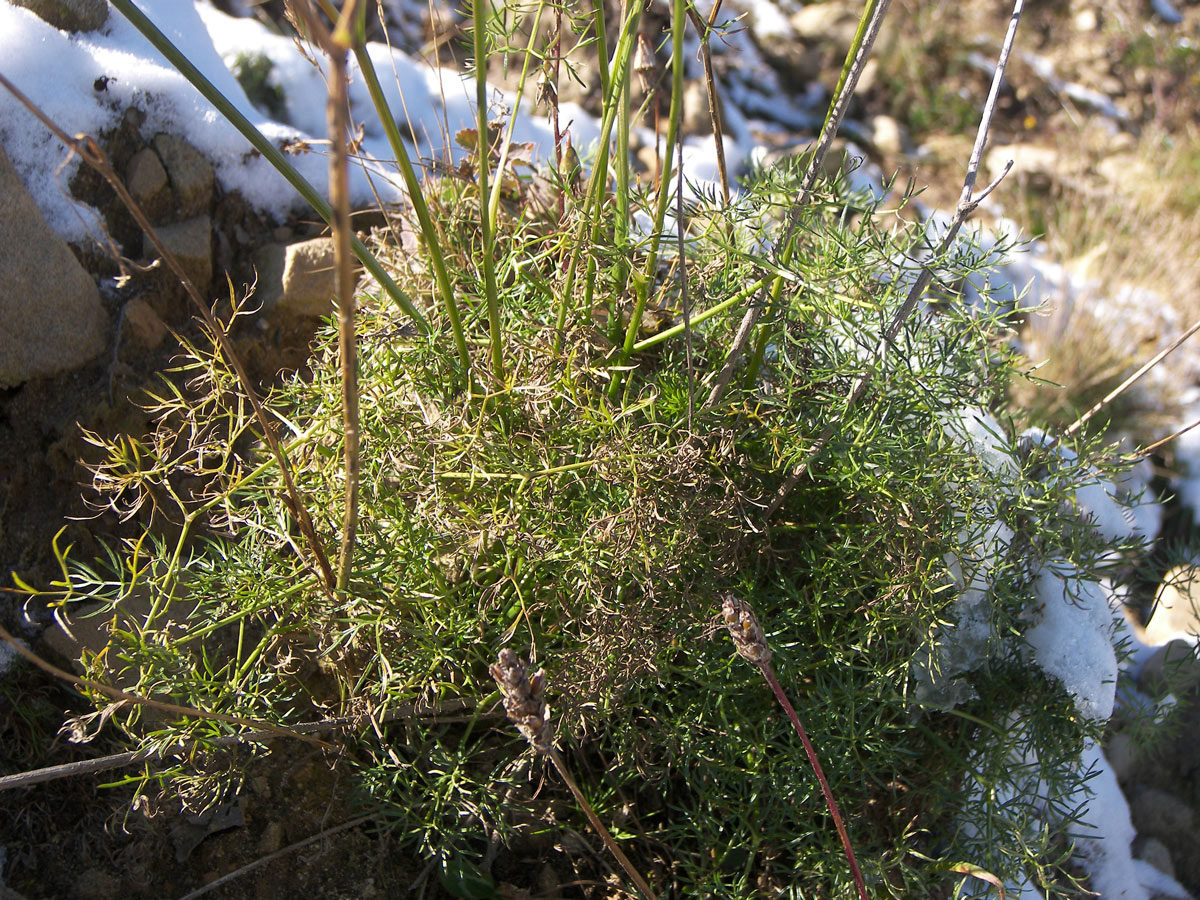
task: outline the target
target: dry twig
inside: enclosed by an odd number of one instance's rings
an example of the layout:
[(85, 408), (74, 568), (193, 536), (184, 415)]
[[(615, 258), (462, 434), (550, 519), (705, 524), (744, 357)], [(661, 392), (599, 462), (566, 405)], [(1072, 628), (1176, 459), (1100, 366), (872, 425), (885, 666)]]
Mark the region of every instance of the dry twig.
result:
[[(953, 246), (958, 234), (967, 218), (1000, 183), (1012, 166), (1011, 160), (996, 179), (978, 193), (974, 193), (977, 175), (994, 113), (998, 96), (1024, 6), (1024, 0), (1015, 0), (1010, 22), (999, 56), (989, 94), (984, 106), (955, 215), (938, 246), (930, 255), (901, 306), (896, 312), (885, 330), (875, 351), (875, 360), (881, 360), (886, 356), (902, 326), (922, 298), (932, 278), (935, 266)], [(802, 460), (777, 491), (766, 511), (765, 517), (769, 519), (780, 508), (795, 485), (806, 472), (814, 459), (826, 446), (849, 412), (865, 393), (872, 377), (869, 369), (862, 373), (852, 386), (841, 409), (826, 426)]]

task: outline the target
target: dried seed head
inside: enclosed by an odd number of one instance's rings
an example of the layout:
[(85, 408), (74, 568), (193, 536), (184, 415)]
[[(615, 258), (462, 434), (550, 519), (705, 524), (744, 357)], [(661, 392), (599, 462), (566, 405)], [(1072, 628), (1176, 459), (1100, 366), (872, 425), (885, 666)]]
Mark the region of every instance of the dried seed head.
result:
[(551, 63), (548, 59), (543, 65), (536, 80), (535, 95), (535, 104), (540, 106), (544, 105), (549, 109), (556, 105), (558, 97), (557, 85), (554, 80)]
[(633, 68), (639, 79), (643, 91), (647, 91), (656, 67), (653, 51), (645, 35), (639, 33), (636, 45)]
[(501, 691), (506, 712), (509, 718), (537, 752), (546, 754), (552, 748), (553, 740), (549, 709), (543, 698), (546, 677), (544, 670), (540, 669), (531, 676), (527, 676), (527, 664), (508, 648), (500, 651), (497, 663), (491, 665), (489, 670)]
[(770, 661), (772, 653), (767, 644), (765, 636), (755, 614), (749, 604), (736, 598), (733, 594), (725, 594), (722, 606), (722, 615), (734, 642), (737, 653), (757, 665), (765, 665)]

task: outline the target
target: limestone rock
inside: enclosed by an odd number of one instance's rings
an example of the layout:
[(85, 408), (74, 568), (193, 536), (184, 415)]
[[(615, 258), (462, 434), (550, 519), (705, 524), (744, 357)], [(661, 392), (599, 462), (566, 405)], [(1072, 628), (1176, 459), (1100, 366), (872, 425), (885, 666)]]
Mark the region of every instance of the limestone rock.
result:
[(123, 336), (137, 349), (152, 351), (158, 348), (169, 333), (167, 327), (151, 305), (146, 300), (139, 297), (129, 301), (123, 309)]
[(208, 212), (212, 200), (215, 182), (214, 172), (211, 163), (182, 137), (160, 132), (153, 140), (153, 146), (165, 169), (175, 196), (177, 218), (186, 219)]
[(1166, 693), (1183, 694), (1195, 688), (1200, 682), (1200, 663), (1197, 659), (1195, 649), (1187, 640), (1175, 639), (1161, 647), (1146, 663), (1139, 678), (1139, 686), (1142, 691), (1153, 697), (1160, 696)]
[(911, 142), (905, 128), (894, 118), (887, 115), (875, 115), (868, 122), (871, 144), (878, 152), (889, 158), (893, 158), (905, 154), (910, 148)]
[(1009, 178), (1021, 180), (1036, 190), (1047, 190), (1060, 175), (1061, 166), (1058, 152), (1051, 148), (1024, 143), (998, 146), (988, 152), (985, 158), (985, 164), (991, 180), (1000, 175), (1009, 161), (1013, 163)]
[(76, 369), (105, 349), (108, 322), (95, 283), (77, 260), (65, 242), (52, 231), (6, 155), (0, 149), (0, 387), (13, 386), (34, 378)]
[(327, 316), (333, 309), (336, 286), (333, 242), (331, 238), (323, 237), (286, 245), (273, 244), (263, 248), (257, 255), (258, 283), (256, 297), (264, 310), (278, 311), (300, 316)]
[(1163, 644), (1177, 637), (1185, 637), (1200, 633), (1200, 617), (1193, 595), (1196, 573), (1195, 567), (1181, 567), (1170, 571), (1165, 575), (1157, 597), (1153, 611), (1145, 630), (1145, 641), (1153, 645)]
[(830, 2), (823, 2), (804, 5), (790, 17), (790, 23), (793, 30), (802, 39), (810, 42), (821, 41), (830, 41), (843, 48), (850, 48), (857, 29), (860, 11), (847, 4), (833, 0)]
[(158, 156), (152, 148), (146, 147), (134, 154), (126, 166), (126, 186), (133, 198), (152, 223), (158, 224), (164, 222), (173, 210), (174, 200), (169, 186), (167, 173)]
[(108, 5), (106, 0), (11, 0), (13, 5), (26, 8), (57, 29), (73, 32), (83, 32), (96, 30), (106, 22), (108, 15)]
[[(168, 251), (180, 264), (203, 298), (208, 298), (213, 275), (211, 221), (206, 214), (179, 223), (158, 228), (156, 232)], [(178, 281), (164, 261), (161, 274), (164, 284), (175, 291)], [(143, 240), (143, 253), (148, 258), (156, 257), (158, 252), (148, 236)]]
[(1104, 754), (1118, 780), (1123, 783), (1129, 780), (1137, 771), (1139, 756), (1133, 739), (1127, 734), (1123, 732), (1118, 732), (1109, 739), (1104, 748)]

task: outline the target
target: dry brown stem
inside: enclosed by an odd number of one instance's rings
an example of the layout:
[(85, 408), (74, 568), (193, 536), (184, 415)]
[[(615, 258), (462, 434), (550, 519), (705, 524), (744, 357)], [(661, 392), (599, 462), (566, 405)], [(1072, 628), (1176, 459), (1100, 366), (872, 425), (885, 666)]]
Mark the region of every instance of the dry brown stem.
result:
[(331, 594), (335, 582), (334, 575), (292, 476), (291, 469), (272, 423), (255, 390), (253, 384), (223, 327), (175, 257), (167, 249), (147, 218), (110, 165), (105, 154), (90, 136), (81, 134), (73, 138), (51, 120), (10, 81), (0, 73), (0, 83), (11, 93), (63, 143), (100, 174), (113, 189), (143, 231), (150, 239), (160, 256), (178, 279), (197, 308), (223, 354), (233, 368), (239, 384), (251, 406), (264, 438), (277, 462), (285, 485), (285, 501), (313, 555), (319, 576), (318, 581), (324, 591)]

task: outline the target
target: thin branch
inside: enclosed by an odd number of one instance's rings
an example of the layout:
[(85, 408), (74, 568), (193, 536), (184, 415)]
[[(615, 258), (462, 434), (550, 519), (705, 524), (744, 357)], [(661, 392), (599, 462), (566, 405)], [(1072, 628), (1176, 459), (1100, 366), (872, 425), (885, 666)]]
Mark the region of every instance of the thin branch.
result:
[(117, 688), (71, 674), (51, 664), (18, 642), (7, 630), (0, 626), (0, 637), (16, 650), (21, 656), (40, 669), (56, 678), (102, 694), (116, 700), (155, 709), (172, 714), (221, 722), (259, 729), (276, 736), (294, 738), (325, 747), (330, 746), (324, 741), (272, 723), (163, 702), (127, 692)]
[[(241, 744), (261, 743), (278, 736), (274, 731), (256, 730), (238, 734), (226, 735), (207, 741), (172, 747), (157, 746), (47, 767), (0, 777), (0, 791), (43, 783), (64, 778), (98, 773), (150, 761), (190, 757), (198, 749), (231, 747)], [(453, 699), (426, 711), (418, 703), (407, 704), (375, 718), (381, 723), (415, 717), (427, 718), (431, 721), (458, 721), (455, 717), (441, 718), (444, 713), (473, 708), (476, 702), (466, 699)], [(364, 722), (364, 716), (345, 716), (290, 726), (297, 735), (356, 728)]]
[[(855, 39), (858, 46), (850, 48), (855, 55), (848, 69), (844, 69), (835, 101), (829, 111), (796, 198), (792, 205), (783, 238), (777, 245), (784, 262), (790, 256), (792, 243), (802, 210), (807, 203), (822, 169), (824, 160), (845, 115), (889, 7), (891, 0), (871, 0), (873, 6), (865, 12)], [(711, 407), (717, 403), (731, 379), (734, 370), (764, 309), (764, 304), (751, 304), (746, 310), (724, 364), (704, 406)]]
[(61, 141), (101, 175), (117, 194), (138, 225), (151, 240), (160, 256), (178, 279), (197, 308), (223, 354), (233, 368), (239, 384), (251, 406), (264, 438), (276, 460), (285, 483), (286, 503), (297, 522), (319, 570), (318, 582), (328, 595), (335, 584), (334, 575), (292, 476), (291, 469), (271, 422), (238, 355), (220, 323), (174, 255), (170, 253), (153, 227), (109, 163), (105, 154), (90, 136), (82, 134), (73, 139), (38, 108), (5, 77), (0, 73), (0, 83), (11, 93)]
[(599, 819), (567, 769), (564, 761), (554, 745), (554, 732), (550, 717), (550, 710), (544, 699), (546, 676), (543, 669), (529, 675), (526, 663), (510, 650), (506, 648), (500, 651), (497, 663), (492, 664), (489, 670), (500, 690), (507, 715), (536, 752), (549, 758), (597, 833), (642, 894), (649, 900), (657, 900), (656, 895), (644, 878), (628, 858)]
[(691, 311), (689, 295), (685, 249), (685, 235), (683, 197), (683, 145), (681, 141), (678, 146), (678, 165), (676, 195), (676, 216), (678, 251), (678, 265), (685, 344), (685, 357), (687, 373), (687, 395), (688, 399), (687, 420), (689, 434), (693, 433), (695, 406), (692, 332), (690, 327)]
[(687, 12), (700, 39), (700, 46), (710, 113), (710, 118), (724, 203), (727, 208), (731, 201), (723, 138), (723, 127), (716, 84), (713, 72), (710, 43), (710, 34), (723, 1), (716, 0), (706, 20), (702, 19), (693, 6), (689, 4)]
[[(1001, 50), (988, 97), (984, 106), (955, 215), (941, 242), (928, 259), (911, 288), (904, 302), (896, 312), (882, 336), (875, 353), (876, 361), (882, 361), (889, 351), (904, 322), (911, 314), (923, 296), (933, 276), (935, 265), (941, 261), (952, 247), (964, 222), (988, 193), (995, 188), (998, 179), (977, 196), (973, 191), (999, 93), (1023, 9), (1024, 0), (1015, 0), (1009, 25)], [(806, 472), (814, 459), (826, 446), (849, 412), (865, 393), (871, 379), (871, 369), (866, 369), (851, 388), (840, 412), (828, 423), (801, 462), (776, 492), (765, 513), (768, 520), (780, 508), (795, 485)]]
[(335, 590), (343, 594), (349, 585), (357, 527), (360, 479), (360, 422), (357, 377), (357, 345), (355, 333), (355, 304), (351, 218), (347, 153), (348, 113), (349, 109), (347, 55), (353, 44), (354, 22), (358, 11), (357, 0), (346, 0), (331, 33), (324, 25), (309, 0), (288, 0), (290, 6), (303, 20), (310, 36), (328, 57), (331, 67), (328, 83), (327, 118), (330, 143), (329, 178), (337, 289), (338, 344), (341, 374), (341, 393), (343, 417), (345, 482), (343, 518), (335, 584)]
[(1135, 461), (1144, 458), (1157, 449), (1175, 439), (1187, 433), (1200, 425), (1200, 419), (1161, 439), (1146, 447), (1139, 449), (1136, 453), (1125, 456), (1124, 459), (1131, 461)]
[(324, 830), (316, 834), (269, 854), (239, 868), (183, 896), (178, 900), (194, 900), (264, 865), (320, 840), (378, 818), (378, 814), (367, 814)]
[(1077, 433), (1090, 419), (1127, 390), (1200, 329), (1200, 321), (1199, 320), (1172, 343), (1149, 360), (1086, 412), (1064, 432), (1064, 437), (1070, 437)]
[(732, 594), (725, 594), (722, 604), (722, 616), (733, 640), (737, 653), (757, 666), (800, 738), (811, 766), (818, 781), (827, 807), (835, 824), (860, 900), (867, 900), (865, 885), (845, 824), (816, 752), (791, 703), (776, 677), (770, 662), (772, 654), (759, 621), (750, 604), (737, 598)]

